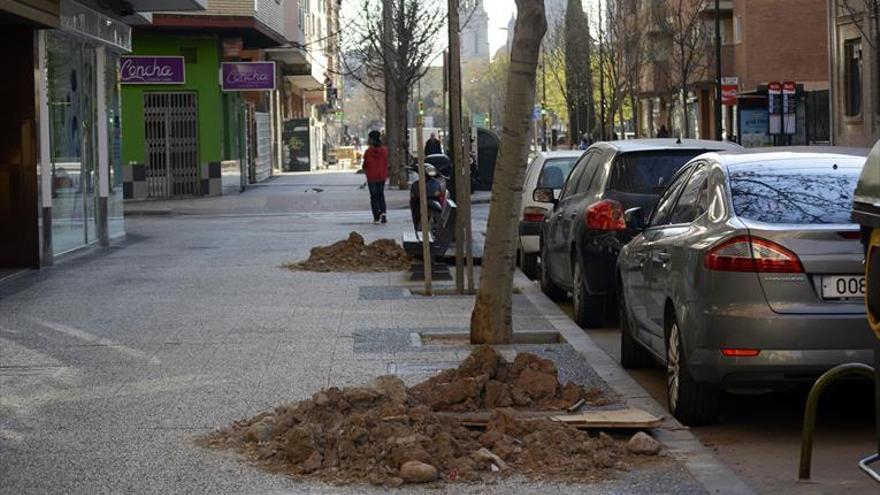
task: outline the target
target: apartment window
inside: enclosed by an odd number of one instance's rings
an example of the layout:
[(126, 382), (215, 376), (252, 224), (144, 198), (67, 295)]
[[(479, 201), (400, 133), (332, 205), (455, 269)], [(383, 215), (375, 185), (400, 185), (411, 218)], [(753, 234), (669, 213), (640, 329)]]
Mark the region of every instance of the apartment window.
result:
[(742, 31), (743, 27), (742, 26), (742, 16), (735, 16), (733, 24), (733, 40), (734, 44), (738, 44), (742, 43), (742, 35), (743, 37)]
[(862, 48), (860, 39), (852, 39), (844, 41), (844, 83), (845, 115), (850, 116), (856, 116), (861, 114), (862, 98)]

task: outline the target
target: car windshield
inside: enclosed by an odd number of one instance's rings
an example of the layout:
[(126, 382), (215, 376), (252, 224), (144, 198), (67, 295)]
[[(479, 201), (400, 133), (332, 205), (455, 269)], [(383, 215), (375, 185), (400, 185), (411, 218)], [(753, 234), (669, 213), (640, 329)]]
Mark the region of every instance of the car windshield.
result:
[(833, 160), (821, 160), (821, 167), (814, 160), (808, 167), (795, 163), (784, 164), (776, 162), (773, 166), (763, 164), (754, 164), (732, 167), (729, 174), (732, 200), (736, 215), (742, 218), (767, 223), (800, 224), (851, 224), (850, 212), (861, 166), (841, 166)]
[(635, 194), (646, 194), (659, 195), (676, 172), (691, 159), (707, 151), (705, 150), (661, 150), (657, 151), (633, 152), (620, 155), (616, 158), (612, 169), (607, 189), (624, 193)]
[(578, 157), (569, 157), (565, 158), (556, 158), (545, 161), (538, 183), (538, 187), (546, 188), (561, 189), (565, 182), (573, 165)]

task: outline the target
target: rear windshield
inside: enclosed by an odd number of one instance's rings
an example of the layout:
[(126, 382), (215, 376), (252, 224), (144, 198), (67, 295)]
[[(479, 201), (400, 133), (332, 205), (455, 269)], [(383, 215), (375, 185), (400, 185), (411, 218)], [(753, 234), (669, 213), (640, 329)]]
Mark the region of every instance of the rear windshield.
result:
[(768, 223), (805, 224), (851, 224), (850, 214), (854, 193), (861, 167), (839, 166), (829, 160), (827, 166), (795, 167), (784, 166), (752, 165), (732, 167), (729, 174), (734, 211), (741, 218)]
[(659, 195), (676, 172), (691, 159), (706, 152), (705, 150), (664, 150), (660, 151), (636, 152), (619, 155), (615, 160), (611, 173), (607, 189), (624, 193)]
[(545, 161), (538, 183), (538, 187), (558, 189), (562, 188), (571, 169), (578, 157), (571, 157), (569, 158), (558, 158)]

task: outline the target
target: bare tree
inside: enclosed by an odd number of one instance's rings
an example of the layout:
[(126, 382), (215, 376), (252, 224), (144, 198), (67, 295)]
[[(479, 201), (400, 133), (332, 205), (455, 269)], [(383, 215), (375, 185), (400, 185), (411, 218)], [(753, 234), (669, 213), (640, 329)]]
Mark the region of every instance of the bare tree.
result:
[(501, 145), (493, 187), (479, 288), (471, 318), (470, 343), (479, 344), (486, 343), (493, 344), (510, 343), (512, 339), (512, 324), (511, 307), (519, 208), (522, 194), (524, 170), (528, 155), (530, 119), (535, 101), (536, 73), (541, 41), (546, 31), (544, 0), (516, 0), (518, 14), (511, 51)]
[(651, 14), (658, 31), (668, 44), (667, 63), (658, 66), (666, 71), (671, 86), (678, 93), (682, 114), (681, 133), (686, 136), (689, 134), (689, 118), (687, 104), (687, 95), (691, 85), (706, 78), (708, 66), (711, 37), (707, 27), (706, 20), (702, 13), (705, 6), (705, 0), (661, 0), (653, 5)]
[[(396, 100), (397, 115), (392, 122), (386, 122), (386, 129), (393, 134), (388, 136), (390, 169), (398, 173), (398, 184), (402, 189), (408, 187), (406, 142), (408, 98), (415, 86), (428, 70), (430, 61), (436, 52), (437, 35), (445, 24), (445, 10), (442, 3), (437, 0), (393, 0), (392, 19), (393, 32), (389, 41), (385, 41), (382, 14), (382, 2), (378, 0), (357, 0), (357, 16), (347, 20), (345, 28), (340, 33), (345, 51), (352, 55), (343, 59), (343, 71), (371, 90), (386, 93)], [(391, 78), (386, 78), (385, 66), (390, 66), (388, 73)]]

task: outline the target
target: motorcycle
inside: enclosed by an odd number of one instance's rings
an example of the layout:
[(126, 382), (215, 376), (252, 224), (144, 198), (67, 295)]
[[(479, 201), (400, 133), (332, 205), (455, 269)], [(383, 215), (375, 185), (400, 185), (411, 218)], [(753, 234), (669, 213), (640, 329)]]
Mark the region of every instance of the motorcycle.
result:
[[(426, 186), (430, 243), (432, 255), (441, 255), (445, 253), (454, 238), (454, 229), (457, 205), (448, 195), (447, 178), (437, 172), (436, 168), (430, 164), (425, 164), (426, 176)], [(410, 198), (410, 207), (414, 230), (417, 236), (421, 236), (422, 231), (420, 219), (421, 215), (419, 193), (418, 168), (413, 166), (410, 171), (415, 173), (415, 180), (411, 181)]]

